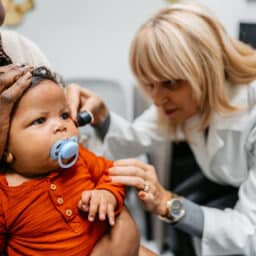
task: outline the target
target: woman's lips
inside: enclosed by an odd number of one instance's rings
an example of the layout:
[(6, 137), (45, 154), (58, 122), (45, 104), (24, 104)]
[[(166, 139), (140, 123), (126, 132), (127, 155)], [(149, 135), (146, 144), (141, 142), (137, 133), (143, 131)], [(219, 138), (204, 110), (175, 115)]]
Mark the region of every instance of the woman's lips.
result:
[(166, 109), (164, 110), (165, 114), (169, 117), (171, 117), (176, 113), (178, 109), (176, 108), (172, 109)]

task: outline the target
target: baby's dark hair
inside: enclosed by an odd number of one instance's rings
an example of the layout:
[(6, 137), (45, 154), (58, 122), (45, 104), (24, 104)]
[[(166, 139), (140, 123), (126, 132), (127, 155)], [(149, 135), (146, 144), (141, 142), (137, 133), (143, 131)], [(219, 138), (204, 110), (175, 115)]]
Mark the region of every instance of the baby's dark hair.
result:
[(49, 69), (44, 66), (42, 66), (35, 68), (32, 72), (32, 81), (29, 87), (29, 88), (33, 87), (41, 82), (41, 81), (46, 80), (50, 80), (58, 84), (58, 82), (54, 73), (52, 73)]
[(41, 82), (45, 80), (49, 80), (53, 81), (57, 85), (59, 85), (58, 81), (56, 79), (55, 74), (50, 71), (49, 69), (44, 66), (41, 66), (36, 68), (31, 72), (32, 74), (32, 80), (28, 88), (27, 88), (16, 102), (13, 107), (13, 109), (11, 114), (11, 118), (16, 110), (17, 106), (18, 105), (20, 100), (25, 93), (31, 88), (37, 85)]

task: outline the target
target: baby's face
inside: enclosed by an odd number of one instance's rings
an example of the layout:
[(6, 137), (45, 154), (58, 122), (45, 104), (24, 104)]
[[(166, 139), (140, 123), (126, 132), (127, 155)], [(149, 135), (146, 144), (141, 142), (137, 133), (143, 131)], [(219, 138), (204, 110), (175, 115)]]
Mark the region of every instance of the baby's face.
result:
[(44, 80), (28, 90), (21, 99), (13, 116), (11, 123), (9, 135), (9, 139), (7, 151), (13, 154), (14, 160), (11, 167), (17, 172), (25, 176), (35, 176), (45, 174), (52, 170), (57, 169), (58, 165), (57, 161), (50, 158), (50, 149), (55, 142), (61, 139), (66, 139), (79, 134), (78, 131), (70, 116), (70, 110), (63, 89), (53, 82), (49, 80)]

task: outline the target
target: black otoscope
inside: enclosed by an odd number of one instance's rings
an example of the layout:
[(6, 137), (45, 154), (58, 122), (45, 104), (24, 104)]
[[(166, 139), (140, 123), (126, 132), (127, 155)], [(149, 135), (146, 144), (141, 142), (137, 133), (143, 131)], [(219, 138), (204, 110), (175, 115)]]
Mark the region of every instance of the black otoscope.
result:
[(89, 111), (82, 111), (84, 112), (80, 112), (77, 116), (77, 125), (80, 126), (84, 126), (93, 122), (94, 118), (92, 113)]

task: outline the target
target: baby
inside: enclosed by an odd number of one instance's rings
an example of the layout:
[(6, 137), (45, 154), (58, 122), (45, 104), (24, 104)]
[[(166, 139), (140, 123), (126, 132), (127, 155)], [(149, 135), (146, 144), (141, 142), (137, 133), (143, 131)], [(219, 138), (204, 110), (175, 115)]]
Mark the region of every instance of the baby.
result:
[[(110, 225), (114, 225), (114, 217), (122, 209), (125, 192), (122, 186), (109, 182), (107, 169), (112, 166), (112, 162), (101, 157), (96, 156), (83, 147), (77, 144), (78, 131), (70, 115), (70, 110), (65, 97), (64, 90), (57, 83), (50, 71), (43, 67), (34, 70), (32, 74), (32, 83), (14, 107), (11, 118), (11, 122), (5, 154), (2, 160), (4, 164), (0, 174), (0, 244), (1, 252), (10, 255), (89, 255), (96, 243), (106, 230), (107, 226), (106, 218), (108, 218)], [(83, 205), (80, 200), (80, 207), (83, 211), (79, 210), (77, 206), (83, 192)]]

